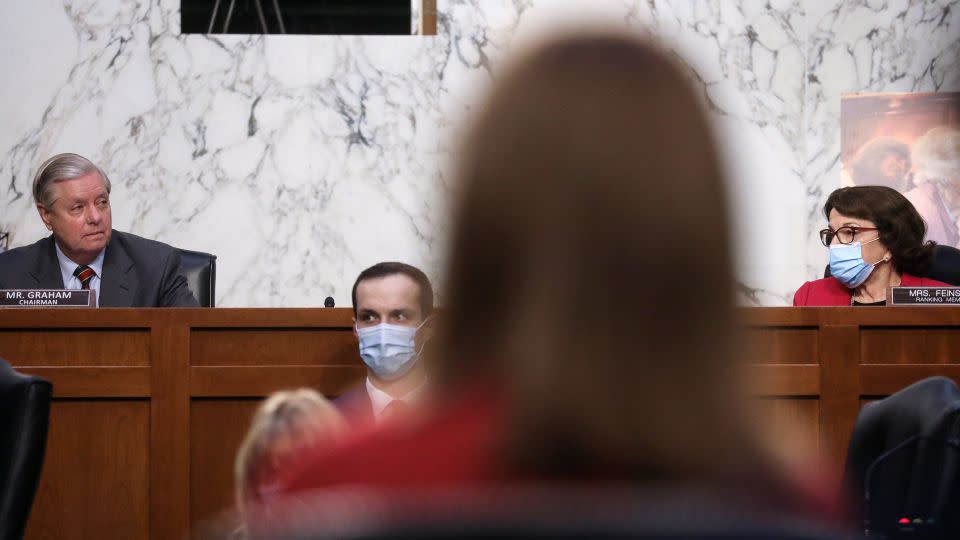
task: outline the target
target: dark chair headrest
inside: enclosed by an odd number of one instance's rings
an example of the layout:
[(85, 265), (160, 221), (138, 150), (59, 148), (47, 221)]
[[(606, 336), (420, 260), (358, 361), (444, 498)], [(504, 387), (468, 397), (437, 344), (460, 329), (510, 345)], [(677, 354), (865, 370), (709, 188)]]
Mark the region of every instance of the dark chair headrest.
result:
[(41, 378), (18, 373), (4, 360), (0, 358), (0, 538), (22, 538), (37, 487), (44, 458), (49, 419), (49, 412), (52, 395), (52, 384)]
[(947, 283), (956, 286), (960, 286), (960, 250), (954, 247), (943, 245), (936, 245), (935, 250), (934, 261), (926, 277)]
[(12, 392), (17, 389), (23, 389), (36, 384), (53, 389), (51, 385), (47, 380), (41, 378), (23, 374), (18, 372), (4, 359), (0, 358), (0, 411), (5, 411), (9, 413), (10, 409), (4, 408), (3, 403), (5, 399), (11, 399)]
[(215, 307), (216, 262), (217, 256), (209, 253), (188, 250), (177, 248), (181, 261), (181, 269), (187, 280), (189, 288), (196, 298), (201, 307)]
[[(884, 454), (918, 437), (936, 436), (941, 427), (943, 414), (960, 401), (960, 388), (949, 378), (937, 376), (919, 381), (881, 400), (865, 405), (858, 416), (851, 436), (844, 473), (844, 481), (855, 508), (860, 510), (866, 490), (866, 477), (868, 469)], [(899, 483), (910, 486), (916, 453), (912, 445), (886, 460), (885, 471), (895, 471)]]
[(918, 381), (883, 399), (865, 405), (858, 416), (853, 434), (862, 435), (871, 434), (876, 437), (875, 442), (880, 452), (889, 449), (912, 436), (928, 434), (933, 428), (946, 407), (960, 399), (960, 389), (954, 381), (946, 377), (936, 376)]

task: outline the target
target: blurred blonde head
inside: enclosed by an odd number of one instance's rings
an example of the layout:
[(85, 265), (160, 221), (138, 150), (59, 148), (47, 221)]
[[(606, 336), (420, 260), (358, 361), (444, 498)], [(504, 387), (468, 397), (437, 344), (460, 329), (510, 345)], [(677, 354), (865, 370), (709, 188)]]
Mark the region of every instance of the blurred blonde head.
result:
[(494, 380), (506, 393), (504, 464), (521, 474), (602, 477), (621, 480), (706, 479), (734, 476), (751, 461), (752, 439), (740, 409), (742, 393), (736, 333), (726, 190), (716, 149), (701, 98), (684, 67), (664, 51), (628, 36), (593, 33), (554, 40), (528, 53), (505, 73), (476, 117), (460, 156), (448, 281), (448, 304), (435, 353), (439, 381), (450, 393), (484, 378)]
[(300, 452), (339, 440), (346, 429), (346, 424), (341, 414), (327, 399), (312, 389), (302, 388), (297, 390), (276, 392), (264, 400), (255, 413), (251, 426), (237, 453), (234, 467), (236, 490), (235, 495), (238, 508), (242, 515), (248, 505), (262, 502), (262, 491), (276, 480), (275, 475)]

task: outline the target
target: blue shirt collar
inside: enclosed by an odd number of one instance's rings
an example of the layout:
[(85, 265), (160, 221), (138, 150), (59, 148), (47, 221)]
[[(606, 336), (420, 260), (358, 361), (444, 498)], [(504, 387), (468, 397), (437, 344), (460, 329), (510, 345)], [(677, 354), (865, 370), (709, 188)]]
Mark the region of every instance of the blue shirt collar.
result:
[[(55, 240), (55, 248), (58, 260), (64, 280), (65, 285), (67, 276), (73, 276), (74, 272), (79, 265), (67, 257), (62, 251)], [(102, 271), (105, 251), (104, 247), (93, 261), (87, 265), (95, 271), (97, 277), (102, 278)]]

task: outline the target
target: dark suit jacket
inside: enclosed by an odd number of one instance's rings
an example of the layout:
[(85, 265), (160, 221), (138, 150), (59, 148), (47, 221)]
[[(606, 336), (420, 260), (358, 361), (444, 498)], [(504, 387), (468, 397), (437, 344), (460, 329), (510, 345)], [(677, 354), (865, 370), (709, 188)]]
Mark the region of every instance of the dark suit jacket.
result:
[[(101, 279), (99, 303), (100, 307), (198, 307), (198, 303), (189, 289), (185, 278), (180, 271), (180, 258), (175, 249), (168, 245), (131, 234), (113, 230), (110, 241), (106, 248)], [(0, 254), (0, 289), (63, 289), (64, 285), (52, 235), (33, 244), (13, 249)]]
[(373, 414), (372, 405), (365, 384), (361, 385), (341, 395), (332, 401), (334, 405), (347, 420), (352, 425), (359, 425), (371, 423), (373, 420)]

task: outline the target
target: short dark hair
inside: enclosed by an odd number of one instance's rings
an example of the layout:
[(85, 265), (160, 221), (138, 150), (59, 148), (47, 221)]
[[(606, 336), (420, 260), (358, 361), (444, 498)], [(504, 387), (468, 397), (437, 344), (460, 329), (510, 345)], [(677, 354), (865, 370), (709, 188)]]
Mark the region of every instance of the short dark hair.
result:
[(889, 187), (872, 185), (839, 188), (831, 193), (824, 206), (824, 215), (829, 220), (831, 209), (848, 216), (872, 221), (878, 229), (880, 241), (891, 252), (895, 268), (900, 272), (920, 276), (925, 275), (933, 261), (933, 250), (935, 243), (931, 241), (924, 243), (926, 224), (914, 207), (901, 193)]
[(355, 317), (357, 313), (357, 288), (362, 281), (390, 276), (398, 274), (406, 275), (419, 285), (419, 302), (422, 314), (425, 318), (432, 313), (434, 306), (434, 292), (428, 277), (423, 271), (411, 265), (399, 262), (380, 262), (362, 271), (357, 278), (352, 289), (352, 303)]

